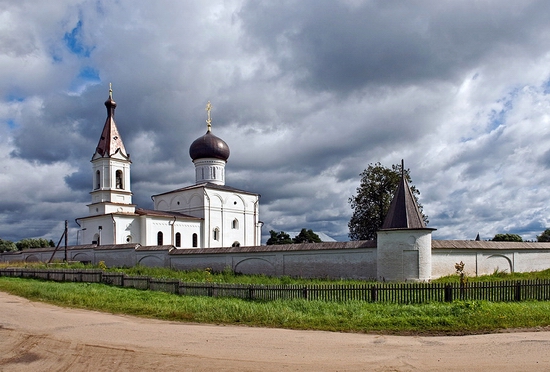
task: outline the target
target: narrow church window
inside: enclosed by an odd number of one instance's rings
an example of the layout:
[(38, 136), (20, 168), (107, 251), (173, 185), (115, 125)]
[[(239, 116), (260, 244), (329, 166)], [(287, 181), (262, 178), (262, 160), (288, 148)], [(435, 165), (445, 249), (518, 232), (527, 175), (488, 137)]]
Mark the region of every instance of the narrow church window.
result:
[(176, 233), (175, 238), (175, 246), (177, 247), (181, 247), (181, 235), (178, 231), (178, 233)]
[(159, 246), (163, 245), (163, 234), (160, 230), (157, 234), (157, 245)]
[(192, 247), (198, 247), (198, 237), (196, 233), (195, 232), (192, 236)]
[(232, 222), (232, 227), (233, 229), (237, 229), (239, 228), (239, 224), (237, 219), (234, 219)]
[(123, 185), (122, 172), (121, 170), (117, 170), (116, 173), (116, 188), (119, 189), (123, 189)]
[(95, 189), (99, 189), (100, 187), (100, 172), (98, 169), (96, 172), (96, 185)]
[(213, 231), (213, 239), (217, 241), (219, 240), (219, 228), (215, 228)]

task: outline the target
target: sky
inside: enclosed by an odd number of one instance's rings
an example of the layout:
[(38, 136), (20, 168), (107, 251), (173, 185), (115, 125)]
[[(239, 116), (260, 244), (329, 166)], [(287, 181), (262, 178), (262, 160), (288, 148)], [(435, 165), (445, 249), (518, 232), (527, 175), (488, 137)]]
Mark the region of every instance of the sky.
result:
[(263, 233), (312, 229), (341, 241), (349, 240), (350, 199), (356, 192), (362, 171), (375, 162), (390, 167), (404, 159), (429, 220), (434, 239), (490, 239), (497, 233), (515, 233), (530, 241), (550, 225), (550, 7), (549, 1), (460, 1), (282, 0), (274, 1), (238, 0), (138, 1), (134, 0), (54, 1), (0, 0), (0, 238), (15, 241), (29, 237), (60, 240), (65, 220), (69, 220), (69, 241), (75, 243), (78, 227), (74, 218), (87, 216), (92, 186), (92, 159), (106, 116), (105, 102), (112, 82), (118, 129), (132, 160), (131, 181), (134, 203), (143, 208), (152, 208), (151, 196), (195, 183), (194, 168), (188, 152), (191, 143), (206, 132), (206, 102), (212, 102), (212, 132), (229, 144), (231, 154), (226, 167), (226, 185), (260, 194), (260, 219), (264, 222)]

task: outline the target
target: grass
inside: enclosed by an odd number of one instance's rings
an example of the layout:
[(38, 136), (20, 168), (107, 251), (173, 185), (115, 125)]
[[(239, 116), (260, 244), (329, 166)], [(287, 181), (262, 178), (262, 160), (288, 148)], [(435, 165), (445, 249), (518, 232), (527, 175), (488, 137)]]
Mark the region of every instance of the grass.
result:
[[(138, 265), (128, 268), (108, 268), (103, 265), (85, 265), (81, 263), (57, 263), (53, 264), (35, 263), (14, 262), (10, 263), (0, 263), (0, 268), (17, 266), (39, 268), (62, 268), (85, 269), (102, 269), (109, 272), (121, 272), (131, 276), (146, 276), (154, 278), (171, 279), (178, 279), (184, 282), (191, 282), (204, 283), (208, 282), (219, 283), (253, 284), (276, 285), (292, 284), (301, 285), (330, 284), (359, 284), (374, 283), (374, 281), (343, 279), (330, 279), (326, 278), (314, 279), (299, 278), (286, 276), (278, 277), (272, 277), (264, 275), (243, 275), (233, 272), (229, 267), (219, 273), (210, 269), (183, 271), (168, 268), (152, 267), (147, 267)], [(467, 277), (467, 282), (477, 282), (525, 280), (542, 279), (550, 279), (550, 268), (544, 271), (523, 273), (509, 273), (497, 270), (493, 274), (474, 277)], [(451, 275), (440, 278), (431, 281), (438, 283), (459, 283), (459, 275)]]
[(451, 303), (432, 303), (416, 305), (383, 304), (352, 301), (342, 303), (299, 300), (283, 300), (266, 302), (224, 298), (181, 296), (159, 292), (113, 287), (101, 284), (75, 283), (61, 283), (27, 279), (0, 277), (0, 290), (36, 301), (42, 301), (61, 306), (72, 307), (167, 320), (219, 324), (242, 324), (250, 326), (352, 332), (412, 334), (467, 334), (493, 332), (504, 329), (542, 327), (550, 326), (550, 302), (493, 303), (481, 301), (458, 301)]

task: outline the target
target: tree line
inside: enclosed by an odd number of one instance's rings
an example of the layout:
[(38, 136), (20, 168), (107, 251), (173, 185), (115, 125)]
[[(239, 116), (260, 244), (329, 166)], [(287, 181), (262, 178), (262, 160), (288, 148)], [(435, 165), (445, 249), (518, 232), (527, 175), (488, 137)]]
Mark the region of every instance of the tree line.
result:
[(43, 238), (26, 238), (19, 241), (15, 243), (9, 240), (5, 240), (0, 238), (0, 252), (16, 251), (20, 251), (26, 249), (34, 248), (55, 247), (55, 243), (50, 239), (49, 241)]
[[(352, 216), (348, 224), (349, 230), (349, 238), (352, 240), (369, 240), (376, 239), (376, 233), (381, 227), (388, 212), (390, 204), (403, 174), (410, 188), (422, 215), (426, 226), (429, 223), (428, 216), (423, 213), (423, 208), (418, 199), (420, 192), (412, 183), (409, 169), (402, 169), (402, 164), (395, 164), (388, 168), (379, 163), (371, 164), (360, 174), (360, 185), (356, 190), (356, 195), (352, 196), (348, 201), (353, 211)], [(503, 233), (498, 233), (490, 240), (495, 241), (511, 241), (522, 242), (523, 238), (519, 234)], [(536, 237), (538, 242), (550, 242), (550, 227)]]

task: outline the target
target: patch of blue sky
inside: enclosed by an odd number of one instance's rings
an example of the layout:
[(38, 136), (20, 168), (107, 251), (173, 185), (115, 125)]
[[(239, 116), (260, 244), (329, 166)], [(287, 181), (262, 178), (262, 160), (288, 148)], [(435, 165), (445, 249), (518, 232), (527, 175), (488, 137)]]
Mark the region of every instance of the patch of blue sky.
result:
[(15, 129), (19, 127), (19, 126), (15, 120), (13, 119), (8, 119), (6, 122), (9, 128), (11, 129)]
[(499, 127), (505, 123), (508, 112), (513, 109), (513, 100), (519, 91), (515, 88), (508, 96), (497, 101), (497, 102), (502, 104), (502, 108), (499, 110), (491, 110), (491, 113), (489, 115), (489, 121), (488, 132), (491, 132)]
[(71, 83), (70, 89), (73, 94), (80, 95), (88, 86), (97, 84), (101, 82), (99, 71), (89, 66), (84, 66), (79, 72), (79, 73)]
[(544, 95), (550, 94), (550, 79), (544, 82), (542, 86)]
[(83, 57), (89, 57), (91, 52), (95, 48), (93, 47), (87, 46), (83, 43), (82, 38), (82, 21), (79, 20), (75, 28), (71, 32), (64, 35), (64, 41), (69, 50), (74, 54)]
[(78, 78), (88, 82), (99, 82), (100, 80), (99, 71), (89, 66), (86, 66), (81, 69), (79, 73)]
[(11, 102), (22, 102), (26, 99), (23, 96), (12, 93), (11, 93), (6, 96), (6, 101)]

